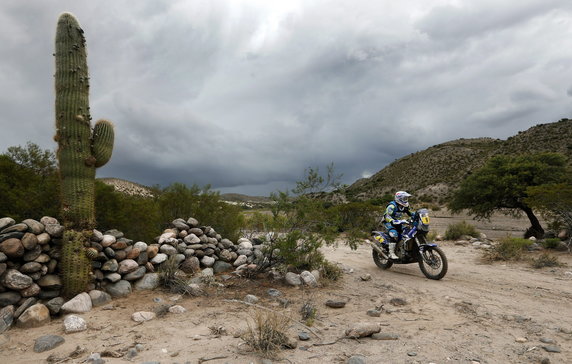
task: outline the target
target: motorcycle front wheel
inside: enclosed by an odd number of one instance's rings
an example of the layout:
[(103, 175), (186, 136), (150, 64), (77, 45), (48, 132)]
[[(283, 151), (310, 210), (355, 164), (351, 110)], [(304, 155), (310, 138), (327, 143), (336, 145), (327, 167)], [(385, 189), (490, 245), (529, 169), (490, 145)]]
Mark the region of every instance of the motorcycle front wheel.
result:
[(384, 270), (386, 270), (390, 268), (393, 264), (391, 260), (383, 258), (384, 257), (380, 256), (378, 252), (374, 250), (372, 250), (372, 254), (374, 262), (378, 267)]
[(427, 278), (435, 280), (439, 280), (443, 278), (446, 274), (448, 269), (448, 264), (447, 259), (443, 251), (438, 247), (431, 247), (422, 252), (418, 263), (421, 271)]

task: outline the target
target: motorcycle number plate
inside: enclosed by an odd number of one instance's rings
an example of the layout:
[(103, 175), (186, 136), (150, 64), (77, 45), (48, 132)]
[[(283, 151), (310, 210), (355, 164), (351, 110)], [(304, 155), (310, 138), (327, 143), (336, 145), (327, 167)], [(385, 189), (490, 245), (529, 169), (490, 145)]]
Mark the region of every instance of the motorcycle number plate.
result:
[(384, 240), (385, 239), (381, 236), (377, 236), (374, 238), (380, 242), (383, 242)]
[(428, 225), (430, 221), (429, 216), (423, 216), (422, 218), (421, 216), (422, 223), (426, 225)]

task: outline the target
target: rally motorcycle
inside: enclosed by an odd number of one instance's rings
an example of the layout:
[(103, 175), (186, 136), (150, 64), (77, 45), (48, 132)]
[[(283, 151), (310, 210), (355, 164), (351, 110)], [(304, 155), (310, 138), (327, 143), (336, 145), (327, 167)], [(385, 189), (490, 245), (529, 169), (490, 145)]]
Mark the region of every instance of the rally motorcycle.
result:
[(403, 221), (402, 238), (397, 244), (395, 248), (395, 254), (400, 258), (396, 260), (389, 257), (389, 242), (391, 241), (389, 235), (386, 231), (373, 231), (373, 241), (367, 240), (373, 249), (373, 259), (376, 265), (383, 270), (387, 270), (394, 264), (401, 264), (418, 263), (421, 271), (428, 279), (440, 280), (446, 275), (448, 267), (447, 259), (443, 251), (435, 244), (427, 241), (427, 235), (429, 231), (429, 215), (427, 209), (421, 209), (414, 213), (410, 220)]

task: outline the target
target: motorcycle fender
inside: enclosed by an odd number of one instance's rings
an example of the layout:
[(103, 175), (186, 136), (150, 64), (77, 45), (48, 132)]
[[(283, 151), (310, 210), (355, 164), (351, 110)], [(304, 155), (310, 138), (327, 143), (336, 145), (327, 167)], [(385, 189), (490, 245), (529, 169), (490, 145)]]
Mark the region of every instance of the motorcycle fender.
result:
[(439, 246), (438, 245), (433, 243), (429, 243), (427, 244), (421, 245), (419, 246), (420, 250), (420, 251), (424, 252), (427, 248), (431, 248)]

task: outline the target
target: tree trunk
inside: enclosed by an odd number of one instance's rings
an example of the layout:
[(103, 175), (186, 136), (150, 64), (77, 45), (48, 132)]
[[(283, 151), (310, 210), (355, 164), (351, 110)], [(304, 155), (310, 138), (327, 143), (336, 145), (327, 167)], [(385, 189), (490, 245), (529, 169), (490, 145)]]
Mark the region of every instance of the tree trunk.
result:
[(525, 238), (527, 238), (531, 236), (533, 236), (539, 239), (543, 238), (544, 234), (544, 230), (541, 225), (538, 219), (534, 214), (531, 208), (529, 207), (522, 207), (522, 209), (526, 214), (531, 224), (531, 226), (525, 233)]

